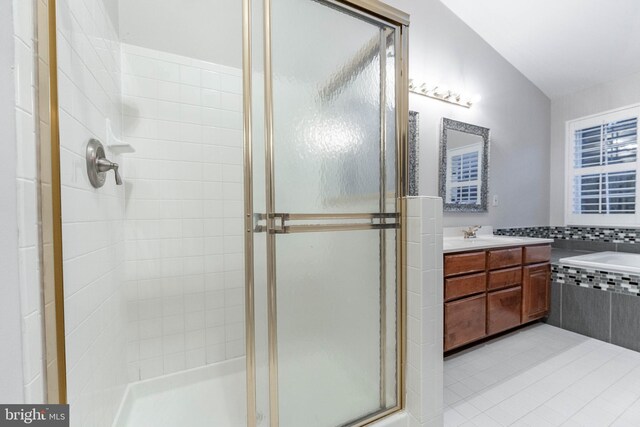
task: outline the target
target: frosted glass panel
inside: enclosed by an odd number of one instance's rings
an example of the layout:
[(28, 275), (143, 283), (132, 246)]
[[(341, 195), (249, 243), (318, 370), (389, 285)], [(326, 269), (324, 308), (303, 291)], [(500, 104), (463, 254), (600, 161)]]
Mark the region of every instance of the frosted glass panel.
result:
[[(346, 232), (291, 234), (278, 237), (277, 271), (279, 380), (280, 398), (280, 426), (285, 427), (327, 427), (341, 425), (377, 411), (381, 406), (380, 296), (379, 231), (352, 231)], [(395, 348), (392, 331), (391, 345)]]
[[(395, 33), (393, 28), (321, 1), (303, 0), (272, 0), (273, 149), (275, 188), (275, 212), (316, 214), (396, 212)], [(333, 427), (361, 419), (396, 404), (396, 231), (365, 230), (276, 235), (276, 275), (279, 420), (281, 427)], [(307, 225), (323, 221), (308, 219)]]
[[(330, 212), (378, 212), (380, 183), (381, 104), (381, 67), (380, 54), (384, 27), (329, 7), (321, 2), (293, 0), (274, 0), (272, 8), (272, 54), (274, 126), (274, 161), (277, 210), (283, 212), (325, 213)], [(393, 56), (393, 31), (385, 29), (386, 41), (392, 45), (386, 52)], [(393, 113), (387, 130), (393, 134)], [(388, 61), (393, 72), (394, 62), (392, 56)], [(389, 80), (392, 94), (394, 80), (392, 76)], [(393, 108), (393, 98), (388, 107)]]

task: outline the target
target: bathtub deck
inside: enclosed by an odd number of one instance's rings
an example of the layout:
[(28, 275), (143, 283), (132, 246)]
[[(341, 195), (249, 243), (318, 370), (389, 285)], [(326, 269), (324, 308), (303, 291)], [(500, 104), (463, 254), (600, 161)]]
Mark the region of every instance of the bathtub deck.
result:
[(605, 251), (586, 254), (577, 256), (573, 256), (559, 259), (558, 263), (563, 265), (574, 266), (579, 268), (603, 271), (623, 273), (636, 275), (640, 275), (640, 254), (621, 252)]

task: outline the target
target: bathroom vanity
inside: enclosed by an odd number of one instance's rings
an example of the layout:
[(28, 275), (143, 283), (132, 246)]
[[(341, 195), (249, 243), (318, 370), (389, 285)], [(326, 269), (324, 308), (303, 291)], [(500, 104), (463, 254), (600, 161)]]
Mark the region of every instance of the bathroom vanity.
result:
[(542, 318), (549, 313), (550, 295), (550, 267), (551, 251), (551, 239), (501, 237), (495, 236), (484, 236), (473, 239), (453, 238), (444, 238), (444, 352), (449, 351), (499, 333)]

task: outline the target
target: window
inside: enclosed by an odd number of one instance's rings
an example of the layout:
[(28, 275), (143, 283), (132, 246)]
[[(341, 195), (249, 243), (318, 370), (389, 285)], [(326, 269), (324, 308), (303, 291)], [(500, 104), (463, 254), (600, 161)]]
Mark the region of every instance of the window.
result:
[(573, 121), (568, 123), (567, 148), (567, 194), (566, 219), (568, 224), (577, 225), (624, 225), (640, 223), (639, 187), (637, 177), (639, 172), (638, 151), (638, 124), (640, 108), (636, 106)]
[(480, 163), (482, 147), (481, 142), (449, 150), (447, 170), (448, 171), (447, 182), (447, 203), (470, 204), (479, 204), (481, 179), (481, 171), (479, 167)]

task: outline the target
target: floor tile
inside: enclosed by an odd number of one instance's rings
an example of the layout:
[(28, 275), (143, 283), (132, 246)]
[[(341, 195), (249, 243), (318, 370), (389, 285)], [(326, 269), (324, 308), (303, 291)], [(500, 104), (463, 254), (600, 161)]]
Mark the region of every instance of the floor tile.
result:
[(445, 374), (448, 378), (444, 399), (449, 408), (445, 414), (445, 425), (476, 427), (511, 426), (515, 427), (598, 426), (639, 427), (640, 421), (640, 353), (545, 324), (535, 324), (445, 359)]
[(502, 425), (492, 418), (485, 414), (480, 414), (469, 421), (473, 424), (470, 424), (477, 427), (501, 427)]
[(463, 400), (451, 406), (452, 410), (453, 409), (467, 419), (471, 419), (478, 415), (482, 414), (482, 411), (467, 401)]
[(455, 410), (451, 408), (447, 408), (444, 413), (444, 427), (456, 427), (461, 425), (469, 421), (463, 416)]
[(445, 387), (444, 390), (444, 405), (449, 406), (463, 399), (449, 387)]

